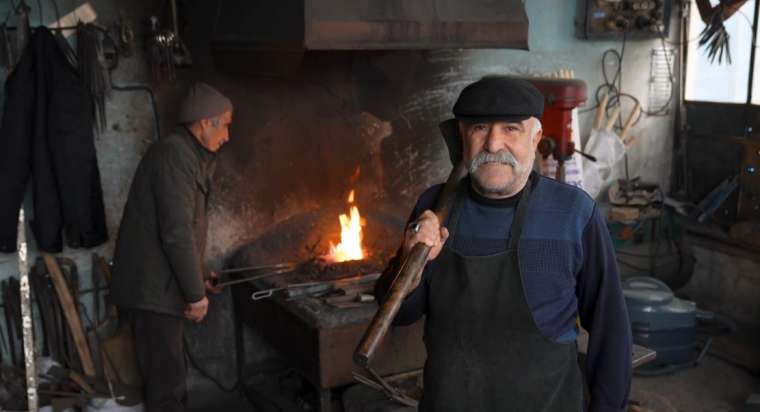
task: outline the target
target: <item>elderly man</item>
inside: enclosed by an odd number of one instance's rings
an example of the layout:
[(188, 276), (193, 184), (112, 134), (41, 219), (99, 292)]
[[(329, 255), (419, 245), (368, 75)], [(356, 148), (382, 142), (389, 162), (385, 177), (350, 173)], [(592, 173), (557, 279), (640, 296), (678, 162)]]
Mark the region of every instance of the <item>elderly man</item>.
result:
[(199, 322), (205, 317), (208, 307), (207, 291), (216, 292), (209, 281), (211, 274), (204, 265), (203, 256), (206, 241), (208, 200), (215, 163), (215, 154), (228, 139), (233, 107), (231, 101), (209, 85), (199, 83), (192, 86), (180, 107), (179, 126), (175, 132), (153, 144), (140, 162), (131, 187), (120, 228), (115, 252), (111, 299), (131, 325), (135, 340), (138, 367), (144, 383), (144, 399), (147, 411), (183, 411), (186, 394), (186, 368), (183, 347), (183, 319)]
[(631, 334), (615, 261), (615, 255), (602, 213), (591, 198), (579, 189), (540, 176), (532, 171), (536, 148), (542, 136), (540, 123), (544, 102), (542, 94), (527, 81), (504, 77), (488, 77), (465, 87), (453, 109), (458, 125), (463, 158), (469, 168), (469, 176), (464, 179), (448, 220), (444, 226), (430, 210), (442, 185), (432, 187), (421, 195), (413, 212), (401, 247), (379, 282), (375, 293), (382, 301), (404, 256), (420, 241), (431, 247), (428, 264), (419, 276), (397, 315), (396, 324), (411, 324), (426, 315), (425, 342), (428, 356), (424, 372), (424, 391), (420, 411), (580, 411), (583, 407), (584, 379), (577, 362), (577, 319), (591, 333), (585, 370), (590, 398), (584, 403), (593, 412), (623, 410), (626, 406), (631, 374)]

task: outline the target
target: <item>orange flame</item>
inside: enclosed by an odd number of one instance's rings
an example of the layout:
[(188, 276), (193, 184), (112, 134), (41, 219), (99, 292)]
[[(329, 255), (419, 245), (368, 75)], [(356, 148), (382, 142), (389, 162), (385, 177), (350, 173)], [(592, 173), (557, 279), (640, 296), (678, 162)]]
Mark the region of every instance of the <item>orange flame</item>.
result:
[(335, 245), (330, 241), (330, 252), (323, 258), (330, 262), (340, 262), (364, 259), (365, 255), (362, 245), (362, 237), (363, 239), (362, 227), (365, 223), (361, 217), (357, 206), (353, 205), (355, 194), (353, 190), (349, 194), (347, 201), (350, 206), (351, 204), (349, 215), (344, 214), (340, 214), (339, 218), (341, 229), (341, 240), (339, 244)]

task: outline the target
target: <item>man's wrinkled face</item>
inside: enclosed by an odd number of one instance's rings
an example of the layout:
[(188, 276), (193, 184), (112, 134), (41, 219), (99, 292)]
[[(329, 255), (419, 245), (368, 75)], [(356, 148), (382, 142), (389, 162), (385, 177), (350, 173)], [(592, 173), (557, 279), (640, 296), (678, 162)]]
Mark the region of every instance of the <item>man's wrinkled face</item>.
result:
[(535, 157), (535, 152), (537, 145), (541, 138), (540, 124), (535, 117), (520, 121), (499, 121), (470, 123), (460, 122), (460, 130), (463, 140), (464, 159), (467, 163), (470, 175), (476, 190), (487, 197), (500, 197), (511, 196), (520, 190), (532, 168)]
[(201, 132), (200, 142), (206, 149), (212, 152), (217, 152), (229, 139), (229, 126), (231, 125), (232, 117), (232, 112), (228, 111), (216, 117), (208, 119), (200, 120)]

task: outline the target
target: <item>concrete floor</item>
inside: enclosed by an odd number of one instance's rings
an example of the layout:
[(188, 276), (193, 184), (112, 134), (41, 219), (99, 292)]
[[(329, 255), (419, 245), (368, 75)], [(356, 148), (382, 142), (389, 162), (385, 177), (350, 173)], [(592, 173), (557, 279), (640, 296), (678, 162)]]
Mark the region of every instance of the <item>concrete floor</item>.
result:
[[(631, 392), (631, 400), (637, 401), (642, 406), (654, 412), (740, 412), (747, 398), (754, 392), (760, 393), (760, 378), (754, 377), (747, 372), (718, 359), (708, 355), (698, 367), (680, 371), (670, 375), (654, 377), (634, 376)], [(243, 412), (255, 410), (240, 391), (232, 394), (223, 392), (191, 369), (191, 379), (194, 383), (189, 395), (189, 412), (218, 411)]]
[(200, 375), (196, 370), (190, 368), (188, 371), (188, 403), (187, 408), (188, 412), (250, 412), (254, 410), (242, 391), (236, 391), (231, 393), (225, 392), (218, 388), (214, 383)]
[(671, 375), (656, 377), (643, 377), (635, 376), (633, 382), (631, 390), (631, 399), (640, 402), (642, 406), (657, 412), (735, 412), (740, 410), (751, 393), (760, 391), (760, 379), (752, 376), (747, 372), (713, 357), (707, 356), (698, 367), (680, 371)]

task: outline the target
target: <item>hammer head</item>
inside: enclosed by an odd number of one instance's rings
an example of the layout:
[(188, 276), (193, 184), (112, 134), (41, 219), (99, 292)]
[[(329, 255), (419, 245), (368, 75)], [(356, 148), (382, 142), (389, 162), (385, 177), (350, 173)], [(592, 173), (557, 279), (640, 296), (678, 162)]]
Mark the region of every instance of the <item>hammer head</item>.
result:
[(456, 119), (449, 119), (439, 124), (439, 129), (441, 132), (448, 149), (451, 162), (455, 166), (461, 162), (463, 154), (462, 138), (460, 134), (458, 120)]

